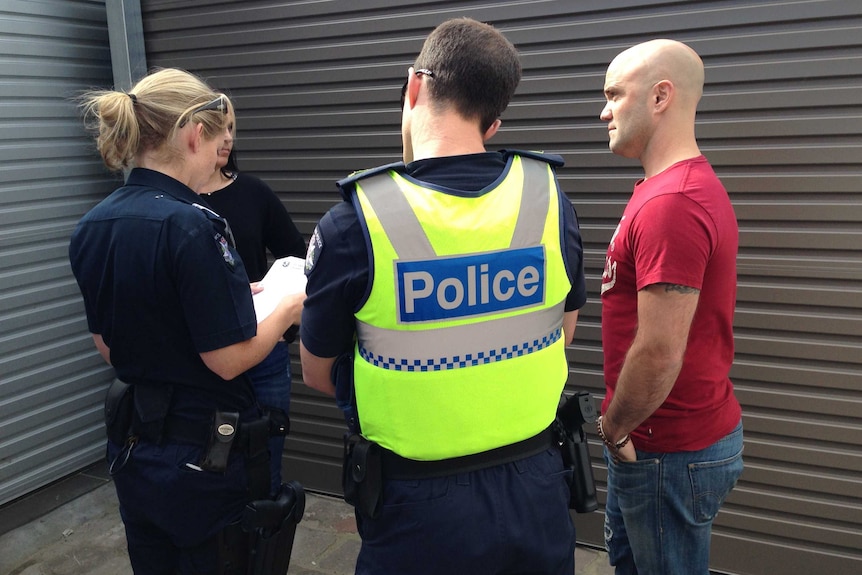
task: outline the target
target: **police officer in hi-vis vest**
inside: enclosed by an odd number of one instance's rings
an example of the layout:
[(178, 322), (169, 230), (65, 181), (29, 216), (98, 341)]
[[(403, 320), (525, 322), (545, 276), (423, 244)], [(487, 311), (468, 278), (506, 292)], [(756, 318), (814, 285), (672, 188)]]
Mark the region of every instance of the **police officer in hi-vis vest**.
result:
[(574, 573), (575, 532), (568, 508), (570, 471), (565, 467), (551, 428), (568, 372), (565, 347), (573, 338), (578, 311), (586, 301), (581, 242), (575, 211), (558, 186), (554, 169), (562, 164), (561, 157), (525, 152), (487, 152), (483, 144), (498, 131), (501, 116), (519, 83), (521, 71), (516, 48), (493, 27), (465, 18), (442, 23), (430, 35), (408, 76), (403, 95), (402, 130), (405, 161), (358, 173), (338, 183), (344, 199), (322, 218), (311, 239), (306, 265), (308, 284), (301, 325), (302, 378), (307, 385), (336, 397), (354, 433), (345, 440), (344, 498), (354, 504), (362, 543), (355, 572), (413, 574)]

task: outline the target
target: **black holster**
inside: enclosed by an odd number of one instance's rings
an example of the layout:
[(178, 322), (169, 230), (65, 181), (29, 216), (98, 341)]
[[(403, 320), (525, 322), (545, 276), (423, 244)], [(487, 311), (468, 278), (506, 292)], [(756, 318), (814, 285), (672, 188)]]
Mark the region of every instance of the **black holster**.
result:
[(134, 398), (132, 385), (115, 378), (107, 390), (104, 408), (104, 413), (107, 436), (112, 443), (123, 446), (132, 433), (132, 427), (134, 416)]
[(381, 447), (358, 435), (347, 433), (344, 438), (344, 456), (342, 474), (342, 483), (345, 501), (355, 507), (365, 516), (373, 519), (379, 515), (382, 505), (383, 480)]
[(271, 492), (270, 459), (271, 455), (269, 451), (270, 425), (269, 419), (265, 417), (254, 421), (244, 423), (240, 439), (243, 443), (241, 447), (246, 456), (246, 468), (251, 496), (256, 499), (265, 499)]
[(107, 390), (105, 399), (104, 412), (107, 436), (114, 444), (123, 445), (131, 436), (143, 435), (160, 441), (164, 430), (164, 422), (170, 408), (173, 392), (173, 386), (161, 384), (128, 383), (115, 378)]
[(569, 482), (570, 494), (569, 508), (579, 513), (586, 513), (594, 511), (598, 508), (594, 478), (588, 448), (586, 435), (582, 427), (583, 423), (595, 421), (595, 409), (589, 392), (579, 392), (569, 398), (557, 411), (556, 427), (560, 446), (565, 467), (573, 471)]
[(274, 500), (268, 499), (252, 501), (246, 505), (241, 520), (226, 527), (219, 535), (219, 575), (285, 575), (288, 569), (295, 537), (296, 528), (304, 513), (305, 505), (305, 493), (303, 487), (296, 480), (282, 485), (279, 494)]

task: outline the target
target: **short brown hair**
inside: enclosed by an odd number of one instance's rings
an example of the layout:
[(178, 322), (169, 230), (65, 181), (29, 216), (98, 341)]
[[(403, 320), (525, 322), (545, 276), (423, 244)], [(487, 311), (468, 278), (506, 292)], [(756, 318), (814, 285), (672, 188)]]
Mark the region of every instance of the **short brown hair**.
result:
[(433, 78), (428, 82), (429, 92), (433, 101), (443, 105), (451, 105), (465, 118), (477, 118), (484, 132), (501, 115), (508, 105), (520, 81), (521, 67), (517, 50), (505, 36), (491, 25), (467, 18), (455, 18), (442, 23), (428, 36), (414, 65), (414, 70), (425, 69), (433, 72)]

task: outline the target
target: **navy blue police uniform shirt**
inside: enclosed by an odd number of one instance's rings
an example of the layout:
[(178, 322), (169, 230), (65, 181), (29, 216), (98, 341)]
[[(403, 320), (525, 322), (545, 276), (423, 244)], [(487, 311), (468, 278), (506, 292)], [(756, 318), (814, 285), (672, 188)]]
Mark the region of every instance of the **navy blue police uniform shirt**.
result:
[[(370, 290), (369, 275), (370, 262), (368, 241), (352, 203), (343, 201), (332, 208), (320, 221), (309, 245), (306, 267), (308, 279), (307, 293), (300, 330), (302, 344), (313, 354), (319, 357), (336, 357), (353, 349), (355, 331), (354, 314), (364, 303)], [(448, 190), (479, 195), (491, 188), (504, 176), (509, 156), (508, 152), (487, 152), (478, 154), (419, 160), (406, 165), (405, 174), (442, 191)], [(562, 243), (567, 270), (572, 286), (565, 305), (566, 312), (581, 309), (587, 300), (583, 266), (583, 250), (576, 214), (571, 203), (560, 193), (564, 229)]]
[(192, 418), (209, 417), (213, 409), (242, 411), (254, 405), (254, 394), (244, 377), (228, 382), (207, 368), (198, 354), (244, 341), (256, 335), (257, 326), (248, 279), (241, 260), (230, 245), (226, 227), (216, 213), (193, 206), (202, 202), (191, 189), (163, 173), (141, 168), (132, 170), (125, 185), (112, 193), (82, 218), (70, 239), (70, 262), (83, 296), (90, 332), (100, 334), (111, 350), (111, 361), (119, 379), (130, 382), (154, 382), (174, 384), (174, 414)]

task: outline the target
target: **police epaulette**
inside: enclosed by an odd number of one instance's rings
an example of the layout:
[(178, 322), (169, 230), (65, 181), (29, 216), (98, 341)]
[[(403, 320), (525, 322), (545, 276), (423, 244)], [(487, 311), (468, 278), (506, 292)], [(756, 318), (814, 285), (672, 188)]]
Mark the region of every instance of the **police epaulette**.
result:
[(344, 189), (359, 180), (392, 170), (403, 172), (406, 166), (403, 161), (393, 163), (372, 168), (365, 170), (361, 170), (354, 172), (336, 183), (344, 199), (350, 202), (350, 192)]
[(554, 167), (561, 167), (565, 164), (562, 156), (555, 154), (547, 154), (539, 151), (517, 150), (504, 149), (499, 151), (504, 157), (508, 157), (512, 155), (518, 155), (544, 161), (550, 164)]

